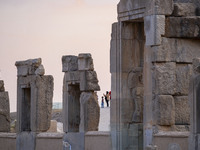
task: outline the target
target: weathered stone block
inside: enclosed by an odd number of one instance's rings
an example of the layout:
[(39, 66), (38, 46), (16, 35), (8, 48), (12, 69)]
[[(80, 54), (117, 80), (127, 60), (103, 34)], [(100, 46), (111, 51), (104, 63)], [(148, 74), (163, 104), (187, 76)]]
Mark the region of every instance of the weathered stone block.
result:
[(193, 67), (193, 71), (195, 74), (200, 73), (200, 58), (194, 58), (192, 63)]
[(173, 0), (161, 0), (163, 1), (157, 0), (148, 0), (150, 1), (146, 1), (146, 10), (145, 14), (148, 15), (171, 15), (173, 11)]
[(68, 56), (63, 56), (62, 59), (62, 71), (64, 72), (73, 71), (77, 71), (78, 69), (78, 57), (77, 56), (67, 55)]
[(160, 45), (161, 43), (161, 35), (165, 34), (165, 16), (163, 15), (152, 15), (150, 16), (146, 16), (144, 19), (144, 24), (146, 39), (146, 44), (147, 46)]
[(80, 116), (81, 114), (81, 120), (79, 128), (79, 132), (96, 131), (98, 131), (99, 120), (100, 114), (100, 108), (98, 104), (97, 95), (94, 94), (96, 93), (88, 92), (82, 92), (80, 97), (81, 111)]
[(79, 54), (78, 57), (78, 70), (82, 70), (80, 71), (85, 70), (89, 70), (93, 71), (94, 69), (93, 60), (91, 54), (87, 53), (89, 54), (84, 53), (86, 54)]
[(176, 67), (176, 95), (188, 95), (189, 91), (189, 84), (192, 73), (192, 65), (182, 64), (177, 64)]
[(200, 57), (199, 41), (197, 40), (182, 39), (168, 38), (164, 38), (163, 36), (161, 45), (151, 47), (152, 49), (152, 61), (155, 62), (166, 62), (171, 61), (175, 62), (192, 63), (193, 58), (198, 57)]
[(35, 72), (39, 66), (40, 66), (42, 61), (41, 58), (37, 58), (39, 59), (31, 59), (24, 61), (17, 61), (15, 64), (17, 68), (17, 75), (20, 76), (35, 75)]
[(70, 132), (66, 133), (63, 137), (63, 150), (69, 149), (78, 150), (84, 150), (85, 148), (85, 134), (83, 133), (77, 133)]
[(0, 80), (0, 92), (4, 92), (5, 90), (4, 85), (4, 81), (2, 80)]
[(157, 123), (160, 125), (174, 125), (175, 123), (175, 109), (174, 98), (170, 95), (159, 95), (157, 98), (157, 102), (155, 110), (155, 114), (157, 118)]
[(65, 81), (68, 82), (74, 82), (72, 81), (80, 82), (80, 73), (77, 71), (74, 71), (70, 72), (66, 72), (64, 76)]
[(41, 65), (36, 69), (35, 74), (38, 75), (44, 75), (45, 74), (45, 70), (43, 65)]
[(118, 5), (118, 19), (121, 21), (125, 21), (141, 18), (143, 15), (144, 17), (145, 7), (145, 2), (147, 1), (143, 0), (138, 1), (132, 0), (121, 0)]
[(19, 132), (26, 131), (41, 132), (46, 131), (48, 130), (50, 126), (51, 114), (52, 107), (53, 91), (53, 77), (51, 76), (41, 76), (31, 75), (33, 76), (22, 77), (22, 76), (18, 77), (17, 86), (18, 86), (17, 95), (17, 105), (18, 117), (17, 115), (18, 130)]
[(0, 132), (9, 132), (10, 130), (10, 112), (9, 99), (8, 92), (0, 92)]
[(154, 85), (153, 90), (155, 94), (162, 95), (173, 95), (175, 94), (176, 86), (175, 87), (176, 83), (176, 64), (173, 62), (168, 62), (166, 63), (155, 63), (154, 70), (154, 75), (153, 77), (154, 81)]
[(165, 36), (167, 37), (184, 38), (195, 38), (200, 39), (200, 17), (194, 16), (196, 17), (167, 17), (166, 20)]
[(195, 15), (196, 7), (194, 3), (174, 3), (174, 10), (172, 15), (177, 17), (190, 16), (195, 16), (196, 14)]
[(98, 81), (96, 72), (94, 71), (81, 71), (80, 74), (80, 90), (83, 91), (98, 91), (100, 90), (100, 86), (98, 85)]
[(176, 96), (174, 97), (175, 107), (175, 124), (182, 125), (186, 125), (190, 124), (190, 110), (188, 96)]
[[(53, 94), (54, 86), (53, 77), (49, 75), (47, 76), (36, 76), (35, 85), (36, 90), (38, 95), (34, 98), (37, 98), (37, 102), (35, 107), (37, 116), (36, 121), (37, 132), (38, 131), (46, 131), (50, 128), (51, 114), (52, 108)], [(32, 115), (34, 115), (33, 113)]]
[(30, 132), (21, 132), (23, 133), (19, 133), (17, 136), (16, 145), (16, 150), (35, 150), (36, 144), (36, 133)]

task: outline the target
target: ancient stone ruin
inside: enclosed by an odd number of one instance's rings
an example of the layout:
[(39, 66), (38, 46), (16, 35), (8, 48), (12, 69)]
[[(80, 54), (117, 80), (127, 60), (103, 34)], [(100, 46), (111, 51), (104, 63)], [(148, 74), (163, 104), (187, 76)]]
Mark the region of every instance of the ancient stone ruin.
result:
[(0, 80), (0, 132), (9, 132), (10, 130), (10, 111), (9, 98), (8, 93), (9, 92), (5, 91), (4, 82), (3, 80)]
[(50, 75), (44, 75), (45, 71), (43, 65), (40, 63), (42, 62), (41, 57), (37, 59), (31, 59), (24, 61), (17, 61), (15, 64), (17, 68), (17, 105), (17, 133), (18, 131), (17, 140), (17, 150), (35, 150), (35, 146), (36, 134), (40, 132), (44, 132), (48, 130), (50, 126), (51, 114), (52, 107), (53, 89), (53, 77)]
[(197, 58), (193, 59), (193, 73), (192, 77), (190, 81), (189, 98), (190, 104), (191, 102), (190, 109), (190, 136), (189, 141), (188, 150), (199, 150), (200, 148), (199, 142), (200, 136), (200, 112), (199, 108), (200, 104), (200, 58)]
[[(193, 58), (200, 57), (200, 0), (142, 0), (138, 1), (134, 0), (121, 0), (118, 5), (118, 22), (112, 25), (112, 34), (110, 55), (111, 57), (110, 66), (110, 70), (112, 77), (112, 85), (111, 89), (112, 93), (111, 110), (111, 124), (112, 150), (131, 149), (137, 150), (148, 149), (177, 149), (188, 150), (188, 137), (190, 121), (190, 110), (188, 97), (189, 91), (189, 83), (192, 72), (192, 62)], [(194, 107), (197, 107), (196, 102)]]
[(95, 92), (100, 90), (98, 83), (97, 75), (94, 69), (93, 60), (90, 54), (80, 54), (77, 56), (68, 55), (62, 57), (63, 70), (64, 74), (63, 89), (63, 108), (64, 132), (66, 132), (63, 138), (63, 140), (65, 143), (63, 150), (67, 147), (72, 146), (74, 150), (84, 150), (84, 140), (85, 132), (90, 131), (98, 131), (98, 127), (100, 114), (100, 108), (98, 102), (97, 96)]

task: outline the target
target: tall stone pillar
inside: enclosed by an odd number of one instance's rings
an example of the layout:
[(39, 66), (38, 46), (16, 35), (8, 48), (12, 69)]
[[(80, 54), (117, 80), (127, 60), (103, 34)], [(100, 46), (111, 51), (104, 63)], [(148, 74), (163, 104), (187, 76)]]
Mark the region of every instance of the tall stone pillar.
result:
[(48, 130), (50, 126), (51, 114), (52, 109), (53, 87), (53, 77), (49, 75), (49, 76), (44, 75), (45, 71), (43, 66), (41, 63), (42, 60), (40, 59), (31, 59), (24, 61), (17, 61), (15, 64), (17, 68), (18, 73), (17, 74), (18, 78), (17, 79), (17, 150), (35, 150), (36, 134), (40, 132), (44, 132)]
[(84, 142), (85, 144), (85, 132), (90, 131), (98, 131), (98, 127), (100, 114), (100, 108), (99, 108), (97, 96), (95, 92), (100, 90), (98, 83), (97, 75), (94, 69), (93, 60), (90, 54), (79, 54), (79, 56), (74, 56), (70, 55), (64, 56), (62, 58), (63, 69), (64, 75), (63, 90), (63, 110), (64, 130), (65, 134), (63, 138), (63, 150), (70, 148), (74, 150), (85, 150)]
[(0, 132), (9, 132), (10, 130), (10, 110), (9, 99), (8, 92), (5, 91), (4, 85), (4, 81), (2, 80), (0, 80)]
[(191, 109), (190, 110), (190, 121), (191, 127), (189, 141), (188, 150), (199, 150), (200, 148), (200, 142), (199, 144), (200, 136), (200, 111), (198, 107), (200, 104), (200, 58), (196, 58), (194, 59), (193, 60), (193, 75), (191, 78), (190, 82), (189, 97)]

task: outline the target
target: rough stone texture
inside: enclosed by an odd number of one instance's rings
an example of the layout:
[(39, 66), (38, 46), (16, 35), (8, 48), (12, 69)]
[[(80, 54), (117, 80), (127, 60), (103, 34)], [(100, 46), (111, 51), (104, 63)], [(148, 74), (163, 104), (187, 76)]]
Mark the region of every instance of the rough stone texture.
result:
[(98, 85), (98, 81), (96, 72), (94, 71), (81, 71), (80, 74), (80, 90), (83, 91), (98, 91), (100, 90), (100, 86)]
[(35, 74), (37, 75), (41, 75), (41, 76), (45, 74), (45, 70), (43, 65), (41, 65), (36, 69)]
[(155, 94), (164, 95), (174, 95), (176, 90), (176, 64), (173, 62), (169, 62), (167, 63), (156, 63), (154, 67), (154, 90), (153, 88)]
[(165, 33), (165, 16), (163, 15), (153, 15), (149, 16), (146, 16), (144, 19), (145, 32), (146, 38), (146, 44), (147, 46), (160, 45), (161, 43), (161, 35), (164, 35)]
[(145, 12), (145, 2), (146, 2), (145, 0), (141, 0), (136, 2), (135, 0), (121, 0), (118, 5), (118, 19), (121, 21), (125, 21), (129, 20), (136, 19), (143, 17)]
[(82, 70), (80, 71), (85, 70), (89, 70), (93, 71), (94, 69), (93, 60), (91, 54), (87, 53), (89, 54), (84, 54), (86, 53), (82, 54), (79, 54), (78, 57), (78, 70)]
[(146, 10), (145, 14), (148, 15), (171, 15), (173, 11), (173, 0), (161, 0), (163, 1), (157, 0), (148, 0), (150, 1), (146, 1)]
[(79, 83), (80, 81), (80, 72), (78, 71), (73, 71), (69, 72), (66, 72), (64, 76), (66, 77), (64, 77), (66, 82), (74, 82), (72, 81)]
[(193, 61), (192, 66), (193, 64), (192, 68), (193, 66), (193, 70), (194, 74), (200, 73), (200, 58), (194, 58)]
[(0, 132), (9, 132), (10, 130), (10, 112), (9, 99), (8, 92), (0, 92)]
[(165, 36), (167, 37), (186, 38), (195, 38), (200, 39), (200, 17), (167, 17), (166, 20)]
[(51, 120), (50, 125), (50, 127), (47, 132), (57, 132), (57, 121), (55, 120)]
[(143, 18), (144, 16), (155, 15), (171, 15), (173, 10), (173, 0), (162, 0), (162, 2), (159, 0), (142, 0), (138, 1), (134, 0), (120, 0), (120, 1), (118, 5), (118, 20), (121, 21), (127, 21), (139, 19)]
[(164, 38), (163, 36), (162, 41), (162, 42), (160, 46), (154, 46), (152, 47), (153, 51), (152, 56), (152, 61), (155, 62), (166, 62), (171, 61), (181, 63), (181, 62), (186, 63), (192, 63), (193, 58), (198, 57), (200, 57), (199, 40), (180, 39), (170, 38)]
[(176, 95), (188, 95), (189, 91), (189, 84), (192, 73), (192, 65), (182, 64), (177, 64), (176, 67)]
[(79, 133), (70, 132), (66, 133), (63, 137), (63, 150), (69, 149), (78, 150), (85, 150), (85, 134), (83, 133)]
[(176, 96), (174, 97), (175, 107), (175, 124), (187, 125), (190, 124), (190, 110), (188, 96)]
[(31, 59), (24, 61), (17, 61), (15, 64), (17, 68), (17, 75), (20, 76), (35, 75), (35, 72), (39, 66), (40, 66), (42, 61), (41, 58), (37, 58), (39, 59)]
[[(24, 129), (26, 128), (24, 124), (25, 123), (30, 124), (30, 132), (31, 131), (36, 132), (46, 131), (48, 130), (50, 126), (51, 114), (52, 107), (53, 89), (53, 77), (51, 76), (41, 76), (31, 75), (33, 76), (22, 77), (18, 77), (18, 91), (17, 95), (18, 103), (17, 101), (18, 109), (17, 107), (18, 114), (17, 118), (18, 122), (18, 131), (21, 132), (29, 129)], [(31, 101), (26, 105), (28, 106), (24, 106), (24, 101)], [(31, 95), (30, 95), (26, 92), (30, 91)], [(25, 96), (24, 98), (24, 94), (28, 96), (27, 97)], [(27, 121), (28, 118), (30, 122)], [(30, 115), (31, 116), (26, 116), (26, 115)], [(30, 120), (31, 117), (31, 122)]]
[(77, 71), (78, 69), (78, 57), (77, 56), (67, 55), (68, 56), (63, 56), (62, 59), (62, 63), (63, 67), (62, 65), (62, 71), (64, 72), (73, 71)]
[(17, 135), (16, 146), (16, 150), (35, 150), (36, 142), (36, 133), (30, 132), (22, 132)]
[(94, 131), (98, 131), (98, 127), (100, 114), (100, 108), (98, 104), (97, 96), (94, 93), (90, 92), (82, 92), (80, 97), (81, 109), (81, 120), (79, 128), (80, 133), (81, 132)]
[(175, 109), (174, 98), (170, 95), (159, 95), (157, 98), (156, 106), (155, 110), (155, 114), (157, 119), (157, 123), (160, 125), (168, 126), (169, 125), (174, 125), (175, 123)]
[(2, 80), (0, 80), (0, 92), (5, 92), (4, 83), (4, 81)]
[(129, 87), (131, 91), (131, 95), (134, 101), (135, 108), (135, 112), (134, 110), (132, 121), (134, 122), (141, 123), (143, 120), (143, 92), (144, 94), (143, 81), (142, 68), (137, 68), (129, 72), (128, 77), (128, 87)]
[(194, 3), (174, 3), (174, 10), (172, 15), (177, 17), (190, 16), (196, 16), (195, 11), (196, 11), (196, 7)]

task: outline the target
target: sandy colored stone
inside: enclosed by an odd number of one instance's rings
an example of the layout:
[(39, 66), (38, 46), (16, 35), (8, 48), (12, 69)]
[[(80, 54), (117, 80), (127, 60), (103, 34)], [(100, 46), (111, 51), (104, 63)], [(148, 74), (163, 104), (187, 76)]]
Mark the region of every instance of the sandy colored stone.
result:
[(9, 132), (10, 130), (10, 112), (9, 99), (8, 92), (0, 92), (0, 132)]
[(166, 63), (155, 63), (154, 70), (154, 78), (153, 76), (154, 81), (154, 85), (153, 89), (155, 94), (164, 95), (173, 95), (175, 94), (176, 86), (176, 64), (173, 62), (168, 62)]
[(64, 72), (73, 71), (77, 71), (78, 69), (78, 57), (77, 56), (67, 55), (68, 56), (63, 56), (62, 59), (62, 71)]
[(57, 121), (55, 120), (51, 120), (50, 125), (50, 127), (47, 132), (57, 132)]
[(165, 36), (168, 37), (173, 38), (171, 37), (178, 38), (193, 38), (200, 39), (200, 17), (198, 16), (194, 16), (190, 17), (167, 17), (166, 20)]
[(83, 54), (79, 54), (78, 57), (78, 70), (82, 70), (80, 71), (84, 70), (88, 70), (93, 71), (94, 69), (93, 60), (91, 54), (87, 53), (81, 53)]
[(194, 3), (174, 3), (174, 7), (173, 14), (171, 15), (178, 17), (182, 16), (180, 17), (187, 16), (195, 16), (196, 14), (195, 15), (196, 7)]
[(188, 95), (189, 91), (189, 84), (192, 73), (192, 65), (184, 64), (177, 64), (176, 67), (176, 95)]
[(96, 97), (95, 93), (89, 92), (82, 92), (80, 98), (81, 110), (80, 114), (81, 120), (79, 128), (80, 133), (81, 132), (94, 131), (98, 131), (99, 120), (100, 116), (100, 108), (98, 104), (97, 95)]
[(0, 92), (5, 92), (4, 83), (4, 81), (2, 80), (0, 80)]
[(179, 125), (186, 125), (190, 124), (190, 110), (188, 96), (176, 96), (174, 97), (175, 107), (175, 123)]
[(155, 114), (157, 118), (157, 121), (158, 125), (165, 125), (163, 126), (168, 125), (166, 126), (170, 125), (174, 125), (175, 123), (175, 109), (174, 98), (170, 95), (159, 95), (157, 98), (156, 106), (155, 110)]

